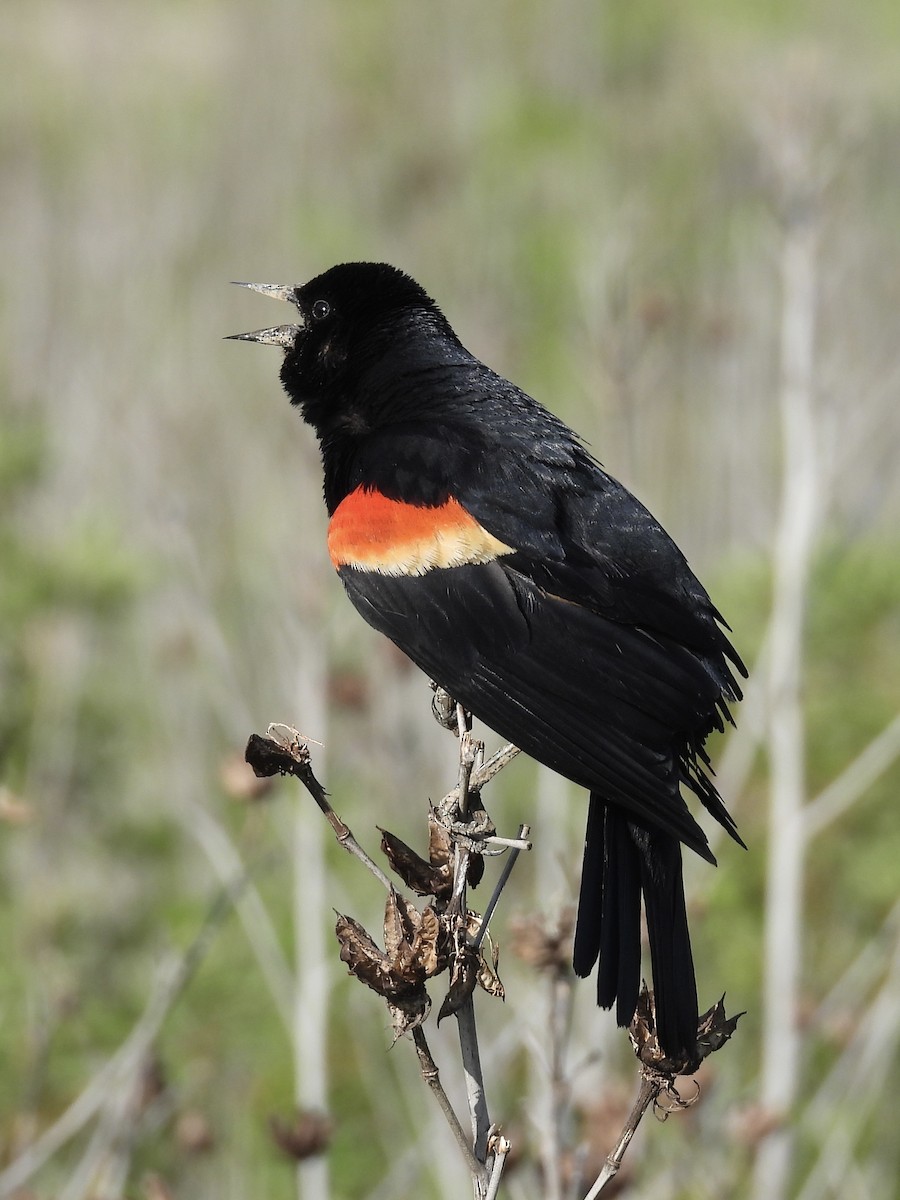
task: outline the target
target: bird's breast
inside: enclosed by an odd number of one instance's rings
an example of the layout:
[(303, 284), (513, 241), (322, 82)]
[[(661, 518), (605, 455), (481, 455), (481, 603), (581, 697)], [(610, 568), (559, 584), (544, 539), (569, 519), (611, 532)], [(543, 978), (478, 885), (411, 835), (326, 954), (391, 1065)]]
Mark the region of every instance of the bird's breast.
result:
[(453, 498), (435, 506), (421, 506), (390, 498), (377, 490), (360, 486), (349, 494), (334, 511), (328, 529), (328, 550), (334, 568), (348, 567), (397, 576), (417, 576), (435, 569), (490, 562), (515, 551), (492, 535)]

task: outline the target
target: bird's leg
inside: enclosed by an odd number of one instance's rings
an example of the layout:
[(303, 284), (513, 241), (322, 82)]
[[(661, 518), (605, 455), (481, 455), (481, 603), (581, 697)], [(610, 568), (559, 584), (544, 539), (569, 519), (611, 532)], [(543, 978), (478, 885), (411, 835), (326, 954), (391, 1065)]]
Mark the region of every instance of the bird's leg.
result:
[(432, 680), (431, 685), (433, 691), (432, 708), (433, 715), (438, 723), (448, 730), (456, 732), (458, 727), (457, 704), (447, 691)]
[(472, 723), (471, 714), (466, 711), (461, 704), (456, 703), (457, 731), (459, 742), (458, 807), (464, 819), (469, 814), (469, 789), (472, 774), (477, 762), (483, 762), (484, 744), (473, 738), (471, 731)]

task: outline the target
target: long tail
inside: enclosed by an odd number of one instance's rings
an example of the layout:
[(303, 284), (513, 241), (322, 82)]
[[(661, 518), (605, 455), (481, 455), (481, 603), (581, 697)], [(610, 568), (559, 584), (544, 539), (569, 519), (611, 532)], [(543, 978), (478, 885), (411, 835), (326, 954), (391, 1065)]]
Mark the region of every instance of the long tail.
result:
[(598, 1003), (605, 1008), (615, 1005), (618, 1024), (630, 1025), (637, 1004), (641, 977), (641, 899), (643, 895), (650, 948), (658, 1040), (667, 1057), (695, 1056), (698, 1019), (697, 995), (683, 887), (680, 842), (668, 835), (649, 830), (630, 822), (618, 809), (593, 792), (590, 799), (574, 951), (574, 969), (579, 976), (588, 976), (599, 958), (597, 989)]

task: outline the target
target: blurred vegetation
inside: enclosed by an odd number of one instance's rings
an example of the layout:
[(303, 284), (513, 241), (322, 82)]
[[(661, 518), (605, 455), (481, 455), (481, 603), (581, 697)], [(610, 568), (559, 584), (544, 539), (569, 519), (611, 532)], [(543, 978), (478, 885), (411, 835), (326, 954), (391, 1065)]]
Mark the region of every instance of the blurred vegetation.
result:
[[(326, 565), (316, 450), (278, 391), (275, 359), (217, 339), (268, 320), (261, 302), (223, 287), (230, 278), (299, 282), (341, 259), (387, 259), (409, 270), (436, 296), (467, 345), (582, 429), (600, 458), (654, 507), (708, 581), (750, 664), (763, 641), (770, 605), (772, 532), (778, 500), (779, 148), (802, 136), (827, 174), (819, 268), (817, 394), (826, 464), (825, 513), (808, 614), (805, 696), (810, 794), (825, 788), (900, 711), (900, 415), (896, 350), (900, 7), (882, 0), (860, 5), (684, 0), (418, 5), (405, 0), (306, 6), (194, 0), (5, 0), (0, 17), (0, 256), (0, 687), (1, 940), (0, 1155), (5, 1166), (68, 1106), (135, 1025), (165, 955), (192, 942), (222, 882), (208, 822), (243, 856), (287, 962), (295, 951), (296, 792), (283, 786), (256, 802), (232, 763), (250, 732), (278, 718), (327, 743), (318, 760), (339, 811), (370, 846), (378, 823), (421, 845), (426, 801), (453, 782), (454, 745), (430, 720), (428, 687), (349, 613)], [(184, 1198), (297, 1195), (295, 1171), (268, 1131), (271, 1116), (289, 1117), (299, 1096), (291, 1042), (245, 926), (230, 916), (163, 1027), (147, 1083), (149, 1115), (130, 1151), (125, 1195), (148, 1195), (154, 1174)], [(626, 1178), (636, 1196), (748, 1195), (757, 1075), (767, 770), (760, 748), (729, 797), (751, 852), (719, 846), (720, 870), (692, 872), (701, 996), (750, 1010), (734, 1042), (709, 1068), (704, 1102), (687, 1118), (641, 1131)], [(807, 1095), (827, 1080), (877, 988), (897, 935), (896, 766), (811, 847), (803, 971)], [(459, 1166), (441, 1148), (408, 1047), (393, 1048), (379, 1002), (348, 981), (327, 942), (332, 1194), (345, 1197), (460, 1194)], [(546, 809), (572, 791), (517, 763), (495, 787), (490, 810), (505, 829), (533, 819), (539, 849), (517, 869), (494, 930), (503, 944), (509, 915), (554, 911), (574, 898), (583, 815), (581, 798)], [(495, 1115), (524, 1145), (517, 1195), (538, 1195), (535, 1043), (545, 1032), (545, 983), (507, 955), (507, 1005), (484, 1004)], [(577, 991), (571, 1062), (604, 1055), (575, 1079), (573, 1129), (601, 1138), (597, 1097), (627, 1103), (633, 1070), (586, 984)], [(827, 1194), (897, 1197), (898, 1154), (886, 1083), (874, 1082), (869, 1126)], [(326, 906), (310, 920), (328, 929), (332, 905), (377, 928), (380, 898), (329, 845)], [(23, 1195), (60, 1197), (88, 1141), (84, 1132), (46, 1165)], [(828, 1134), (850, 1118), (838, 1099), (803, 1128), (796, 1194)], [(440, 1033), (435, 1049), (452, 1061), (452, 1033)], [(838, 986), (868, 946), (853, 987)], [(749, 702), (740, 729), (755, 737)]]

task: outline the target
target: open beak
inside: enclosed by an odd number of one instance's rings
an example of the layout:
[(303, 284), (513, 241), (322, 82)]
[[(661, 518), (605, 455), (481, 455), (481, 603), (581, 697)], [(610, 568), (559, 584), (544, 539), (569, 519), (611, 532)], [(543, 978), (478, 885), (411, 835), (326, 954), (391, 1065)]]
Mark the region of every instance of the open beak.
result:
[[(235, 335), (228, 335), (226, 340), (241, 340), (255, 342), (260, 344), (280, 346), (286, 351), (294, 346), (296, 338), (303, 325), (302, 320), (295, 324), (288, 324)], [(271, 297), (296, 304), (295, 288), (280, 285), (247, 283), (234, 281), (237, 286), (242, 286)]]

